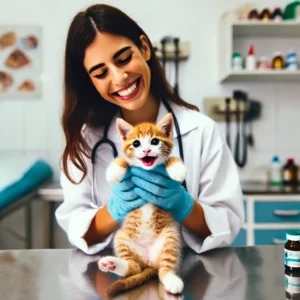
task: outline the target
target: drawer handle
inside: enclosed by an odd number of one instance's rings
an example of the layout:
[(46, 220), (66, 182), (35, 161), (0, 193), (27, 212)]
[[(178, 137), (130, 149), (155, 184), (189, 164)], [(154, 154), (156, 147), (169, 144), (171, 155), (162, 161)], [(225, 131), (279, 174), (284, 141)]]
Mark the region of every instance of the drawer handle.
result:
[(286, 243), (286, 240), (283, 240), (274, 238), (273, 240), (273, 244), (277, 245), (281, 245)]
[(299, 215), (299, 210), (275, 210), (273, 211), (274, 215), (281, 216), (295, 216)]

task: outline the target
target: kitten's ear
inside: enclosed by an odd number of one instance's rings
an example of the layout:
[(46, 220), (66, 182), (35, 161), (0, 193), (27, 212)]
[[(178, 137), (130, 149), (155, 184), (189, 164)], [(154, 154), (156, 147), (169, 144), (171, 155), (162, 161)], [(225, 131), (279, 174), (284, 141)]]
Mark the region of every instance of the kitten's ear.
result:
[(121, 137), (122, 140), (126, 140), (129, 133), (132, 130), (133, 126), (132, 126), (128, 123), (122, 119), (121, 118), (117, 118), (116, 123), (118, 132)]
[(173, 136), (173, 117), (171, 113), (168, 113), (162, 120), (157, 123), (157, 127), (169, 138), (172, 138)]

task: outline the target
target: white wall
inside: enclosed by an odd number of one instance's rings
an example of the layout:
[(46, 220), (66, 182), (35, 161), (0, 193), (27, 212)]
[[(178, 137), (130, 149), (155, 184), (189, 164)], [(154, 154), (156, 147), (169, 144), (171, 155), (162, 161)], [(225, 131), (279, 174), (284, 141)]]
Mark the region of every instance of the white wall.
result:
[[(160, 40), (163, 35), (175, 35), (190, 42), (190, 58), (180, 66), (180, 91), (183, 99), (198, 105), (203, 112), (203, 98), (207, 96), (231, 95), (233, 89), (238, 88), (245, 89), (252, 96), (262, 101), (264, 106), (262, 119), (254, 124), (254, 134), (256, 142), (256, 148), (249, 153), (250, 160), (245, 170), (240, 172), (242, 178), (260, 179), (264, 177), (265, 170), (263, 166), (267, 165), (275, 152), (280, 154), (283, 159), (289, 156), (294, 156), (300, 163), (300, 140), (298, 136), (300, 105), (298, 101), (300, 93), (300, 84), (241, 84), (219, 85), (218, 80), (218, 24), (221, 14), (225, 11), (234, 9), (244, 1), (234, 0), (212, 0), (208, 1), (188, 0), (184, 1), (176, 0), (154, 0), (150, 1), (132, 0), (112, 0), (101, 2), (117, 6), (123, 10), (139, 23), (152, 40)], [(17, 169), (38, 157), (42, 157), (48, 160), (55, 169), (55, 177), (59, 176), (59, 160), (63, 147), (63, 138), (60, 125), (60, 118), (62, 103), (62, 91), (63, 59), (65, 39), (68, 27), (74, 15), (96, 1), (66, 0), (62, 1), (56, 0), (49, 1), (41, 0), (11, 0), (9, 1), (0, 1), (0, 24), (36, 24), (42, 26), (43, 34), (43, 94), (41, 99), (5, 99), (0, 96), (0, 161), (11, 161), (12, 168)], [(255, 1), (258, 8), (279, 6), (283, 7), (290, 1), (276, 0)], [(17, 163), (12, 157), (18, 157)], [(2, 175), (4, 171), (2, 162)], [(9, 169), (4, 172), (9, 174)], [(11, 164), (6, 164), (6, 168)]]
[[(1, 24), (37, 24), (42, 26), (43, 32), (43, 94), (41, 99), (0, 99), (0, 158), (15, 155), (33, 159), (39, 156), (46, 158), (55, 168), (57, 178), (59, 173), (58, 162), (63, 148), (63, 139), (59, 120), (61, 111), (62, 97), (63, 55), (66, 34), (70, 21), (77, 12), (96, 2), (92, 1), (68, 0), (62, 1), (54, 0), (50, 1), (40, 0), (13, 0), (0, 2), (0, 16)], [(190, 59), (180, 65), (180, 93), (188, 101), (196, 104), (203, 110), (203, 97), (208, 96), (230, 95), (232, 90), (238, 85), (220, 85), (217, 80), (218, 64), (218, 52), (217, 27), (220, 16), (224, 11), (234, 9), (244, 2), (239, 0), (223, 1), (219, 0), (205, 1), (160, 1), (116, 0), (102, 2), (115, 5), (123, 10), (139, 23), (152, 40), (160, 40), (163, 35), (177, 35), (183, 40), (190, 40), (191, 52)], [(250, 153), (250, 161), (246, 168), (241, 174), (244, 178), (258, 176), (256, 171), (260, 164), (267, 164), (275, 150), (285, 157), (289, 155), (296, 156), (300, 162), (300, 142), (295, 138), (297, 134), (296, 130), (298, 122), (296, 106), (299, 93), (299, 85), (293, 84), (286, 85), (244, 84), (239, 86), (245, 89), (253, 96), (262, 100), (264, 104), (263, 120), (254, 124), (254, 132), (257, 143), (256, 149)], [(273, 8), (277, 5), (284, 7), (288, 1), (265, 1), (256, 1), (258, 8), (269, 7)], [(279, 104), (278, 127), (278, 132), (274, 132), (275, 104)], [(287, 116), (290, 112), (292, 116), (287, 124)], [(274, 142), (275, 137), (278, 142)]]

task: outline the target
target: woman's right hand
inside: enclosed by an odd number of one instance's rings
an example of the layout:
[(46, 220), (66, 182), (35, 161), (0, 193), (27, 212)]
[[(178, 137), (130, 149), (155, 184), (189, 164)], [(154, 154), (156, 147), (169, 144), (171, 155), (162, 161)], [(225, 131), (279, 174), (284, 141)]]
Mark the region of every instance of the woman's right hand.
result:
[(135, 185), (132, 183), (131, 178), (132, 174), (130, 169), (129, 169), (123, 179), (119, 182), (112, 185), (112, 196), (109, 201), (107, 205), (108, 211), (115, 221), (119, 222), (123, 222), (125, 216), (131, 211), (142, 206), (147, 203), (147, 202), (139, 197), (134, 191)]

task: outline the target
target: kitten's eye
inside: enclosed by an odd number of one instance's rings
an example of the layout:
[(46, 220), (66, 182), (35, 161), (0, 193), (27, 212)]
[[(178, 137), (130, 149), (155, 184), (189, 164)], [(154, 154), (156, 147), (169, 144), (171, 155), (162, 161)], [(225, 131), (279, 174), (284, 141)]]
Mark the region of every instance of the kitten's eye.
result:
[(151, 145), (158, 145), (159, 143), (159, 139), (157, 138), (153, 138), (151, 141)]
[(139, 140), (135, 140), (133, 143), (133, 146), (136, 148), (140, 146), (140, 141)]

